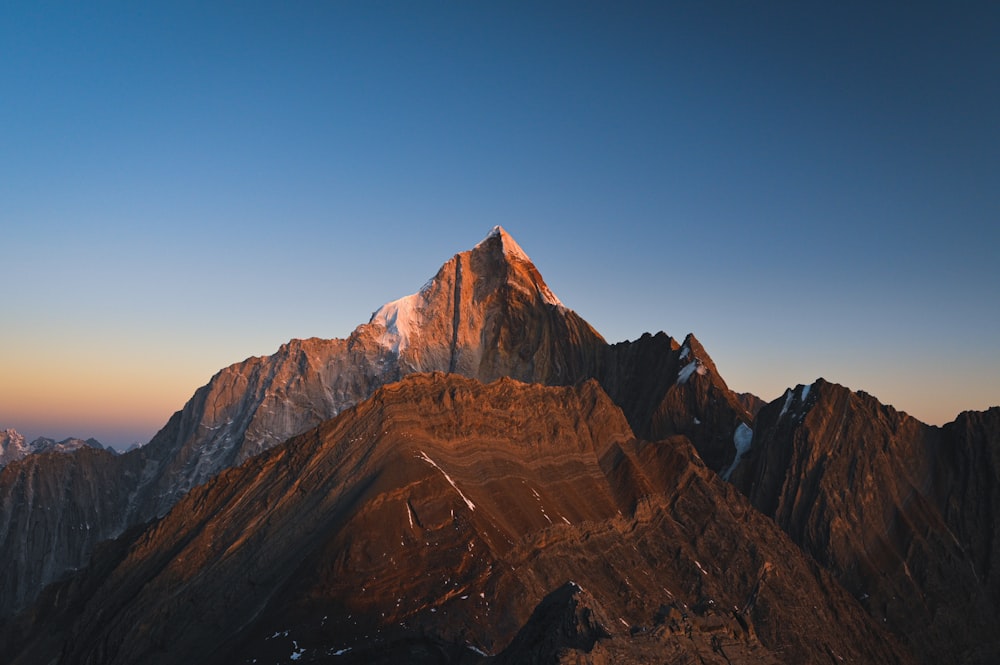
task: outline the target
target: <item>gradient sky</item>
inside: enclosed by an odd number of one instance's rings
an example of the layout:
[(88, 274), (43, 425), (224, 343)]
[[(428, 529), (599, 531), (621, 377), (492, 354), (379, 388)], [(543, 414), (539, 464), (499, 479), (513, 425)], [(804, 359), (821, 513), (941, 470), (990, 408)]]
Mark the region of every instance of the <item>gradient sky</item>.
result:
[(29, 436), (92, 436), (117, 446), (148, 439), (216, 370), (252, 355), (267, 355), (291, 337), (344, 337), (383, 303), (413, 292), (452, 254), (470, 248), (501, 223), (533, 259), (555, 293), (613, 342), (660, 330), (679, 338), (694, 331), (732, 388), (774, 400), (786, 387), (823, 377), (869, 393), (929, 423), (944, 424), (962, 410), (1000, 405), (1000, 3), (806, 2), (560, 3), (512, 2), (174, 2), (7, 2), (0, 7), (0, 422)]

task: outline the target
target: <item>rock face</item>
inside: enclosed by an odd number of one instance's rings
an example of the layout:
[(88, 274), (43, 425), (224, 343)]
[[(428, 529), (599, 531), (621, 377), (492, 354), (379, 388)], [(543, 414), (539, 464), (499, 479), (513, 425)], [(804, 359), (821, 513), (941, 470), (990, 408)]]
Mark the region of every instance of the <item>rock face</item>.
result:
[[(56, 510), (71, 510), (106, 537), (117, 535), (127, 526), (164, 515), (184, 494), (221, 472), (323, 422), (371, 395), (376, 389), (415, 372), (438, 371), (456, 373), (487, 382), (503, 377), (547, 385), (570, 385), (595, 377), (625, 412), (632, 427), (642, 438), (655, 439), (687, 434), (712, 469), (721, 470), (736, 454), (732, 435), (751, 418), (725, 384), (705, 350), (691, 334), (681, 345), (663, 333), (611, 346), (581, 318), (558, 301), (524, 251), (498, 226), (477, 246), (450, 259), (419, 292), (384, 305), (346, 339), (291, 340), (272, 356), (252, 358), (219, 371), (143, 448), (127, 453), (129, 468), (140, 467), (135, 477), (111, 484), (116, 501), (126, 507), (126, 518), (109, 523), (85, 498), (70, 494), (46, 499), (66, 504)], [(20, 546), (26, 535), (13, 530), (0, 533), (0, 558), (9, 563), (11, 580), (18, 579), (46, 553), (32, 544)], [(10, 593), (0, 586), (0, 617), (18, 609), (34, 594)], [(76, 557), (66, 558), (67, 569), (85, 566), (93, 544), (81, 540)], [(38, 584), (52, 582), (62, 571), (52, 567)], [(30, 543), (43, 543), (51, 534)]]
[(367, 401), (191, 491), (162, 519), (99, 552), (92, 567), (47, 592), (41, 605), (6, 628), (2, 645), (12, 663), (44, 662), (55, 653), (66, 664), (309, 662), (367, 663), (580, 662), (857, 662), (908, 663), (910, 658), (858, 602), (702, 462), (683, 435), (653, 444), (635, 438), (623, 413), (594, 380), (574, 387), (545, 387), (504, 379), (487, 385), (455, 375), (416, 375), (379, 390)]
[(799, 386), (760, 411), (751, 448), (731, 477), (759, 510), (770, 517), (810, 554), (831, 571), (877, 620), (902, 637), (925, 663), (991, 663), (1000, 661), (1000, 588), (997, 571), (1000, 552), (1000, 409), (964, 414), (943, 429), (931, 427), (878, 402), (874, 397), (820, 380), (810, 386)]

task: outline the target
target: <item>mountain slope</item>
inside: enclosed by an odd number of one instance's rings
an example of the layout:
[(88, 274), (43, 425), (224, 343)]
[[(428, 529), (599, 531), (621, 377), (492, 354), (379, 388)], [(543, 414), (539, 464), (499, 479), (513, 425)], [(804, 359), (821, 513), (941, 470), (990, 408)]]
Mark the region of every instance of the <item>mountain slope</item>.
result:
[(880, 403), (872, 396), (820, 380), (810, 386), (799, 386), (760, 411), (751, 448), (731, 478), (761, 512), (770, 516), (806, 551), (834, 573), (845, 587), (861, 600), (872, 615), (911, 644), (915, 652), (927, 663), (991, 663), (1000, 660), (1000, 598), (997, 569), (1000, 555), (1000, 408), (979, 414), (966, 413), (944, 428), (931, 427)]
[(107, 451), (85, 446), (70, 455), (52, 453), (31, 455), (0, 470), (0, 547), (5, 565), (0, 568), (0, 607), (8, 613), (31, 602), (42, 587), (69, 570), (85, 565), (86, 559), (96, 544), (121, 533), (128, 524), (127, 508), (120, 497), (137, 485), (140, 470), (139, 457), (119, 456)]
[(719, 662), (910, 662), (907, 656), (853, 598), (702, 463), (684, 436), (652, 444), (635, 439), (622, 413), (594, 381), (571, 388), (547, 388), (506, 379), (487, 385), (455, 375), (417, 375), (377, 391), (372, 398), (317, 428), (220, 475), (186, 495), (171, 512), (55, 593), (47, 593), (43, 624), (21, 623), (5, 646), (24, 664), (60, 648), (62, 663), (306, 662), (336, 656), (336, 662), (479, 662), (494, 653), (498, 662), (546, 662), (556, 652), (604, 662), (662, 662), (664, 657)]

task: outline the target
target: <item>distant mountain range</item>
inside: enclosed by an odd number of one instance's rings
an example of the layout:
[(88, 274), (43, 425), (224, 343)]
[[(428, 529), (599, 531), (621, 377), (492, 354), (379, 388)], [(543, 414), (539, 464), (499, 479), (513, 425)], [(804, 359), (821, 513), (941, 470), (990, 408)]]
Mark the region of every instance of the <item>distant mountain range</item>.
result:
[(0, 434), (0, 468), (14, 461), (20, 460), (29, 455), (53, 452), (60, 453), (72, 452), (83, 447), (87, 447), (115, 452), (110, 446), (106, 448), (95, 439), (91, 438), (84, 440), (76, 438), (68, 438), (58, 442), (53, 439), (42, 437), (26, 442), (25, 437), (13, 429), (1, 429)]
[[(486, 663), (610, 662), (829, 663), (993, 663), (1000, 655), (1000, 408), (965, 413), (944, 428), (925, 425), (868, 396), (822, 380), (793, 388), (770, 404), (731, 391), (699, 340), (658, 334), (612, 345), (557, 298), (515, 240), (498, 226), (478, 246), (454, 256), (418, 292), (382, 306), (346, 339), (291, 340), (271, 356), (249, 359), (218, 372), (144, 447), (119, 455), (88, 445), (71, 455), (23, 455), (0, 472), (0, 641), (0, 654), (10, 663)], [(9, 436), (3, 452), (26, 448)]]

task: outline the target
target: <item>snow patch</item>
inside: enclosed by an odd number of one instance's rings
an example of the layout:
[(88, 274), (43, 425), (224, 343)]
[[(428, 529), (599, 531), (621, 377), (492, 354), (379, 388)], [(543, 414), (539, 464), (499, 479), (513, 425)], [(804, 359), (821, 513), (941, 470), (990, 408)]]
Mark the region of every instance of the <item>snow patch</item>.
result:
[(677, 384), (685, 384), (693, 374), (703, 375), (707, 374), (707, 370), (701, 362), (701, 361), (696, 358), (678, 371)]
[(791, 403), (792, 398), (794, 394), (794, 390), (790, 389), (790, 388), (786, 390), (785, 397), (786, 397), (781, 411), (778, 418), (780, 420), (787, 412)]
[(414, 332), (419, 330), (420, 326), (419, 310), (424, 301), (423, 291), (409, 295), (384, 305), (372, 315), (369, 323), (381, 325), (385, 331), (380, 341), (383, 346), (390, 349), (396, 354), (408, 347)]
[(736, 454), (732, 463), (721, 475), (722, 479), (728, 481), (731, 475), (743, 457), (751, 448), (753, 433), (752, 429), (744, 423), (740, 423), (735, 432), (733, 438)]
[(800, 394), (800, 399), (804, 406), (805, 402), (812, 386), (812, 384), (802, 386)]

